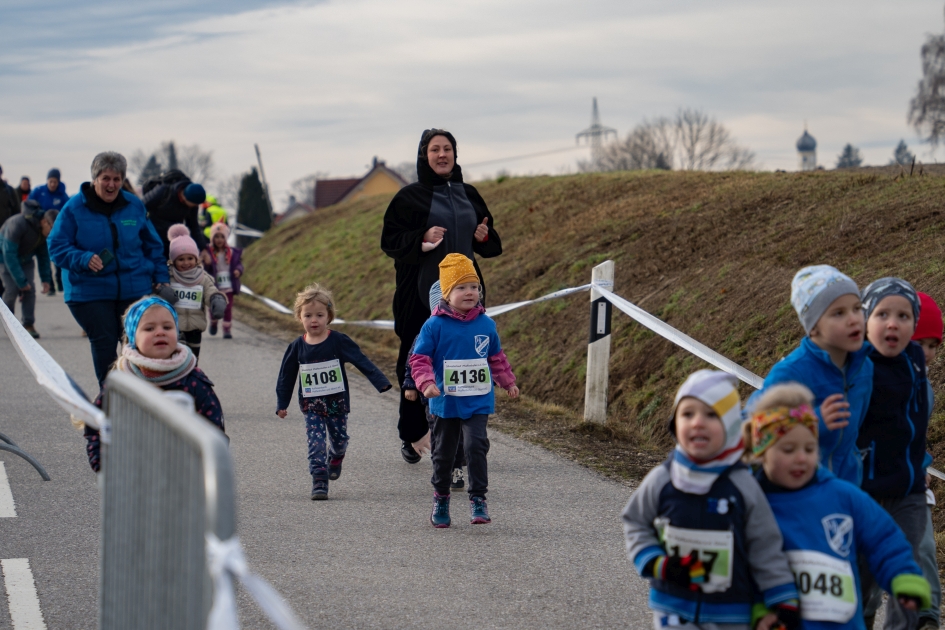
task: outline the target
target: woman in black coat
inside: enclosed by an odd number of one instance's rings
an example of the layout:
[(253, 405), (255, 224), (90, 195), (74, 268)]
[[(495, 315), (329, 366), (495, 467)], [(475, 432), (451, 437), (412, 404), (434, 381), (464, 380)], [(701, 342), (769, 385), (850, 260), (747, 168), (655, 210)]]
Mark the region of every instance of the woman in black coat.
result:
[[(396, 369), (399, 384), (403, 384), (409, 351), (423, 324), (430, 316), (429, 289), (439, 278), (438, 264), (450, 253), (464, 254), (473, 260), (485, 300), (485, 288), (475, 255), (490, 259), (502, 253), (501, 240), (494, 228), (492, 216), (476, 188), (463, 182), (461, 167), (456, 162), (456, 140), (450, 132), (440, 129), (427, 129), (422, 134), (417, 157), (418, 182), (406, 186), (395, 195), (385, 213), (381, 242), (382, 250), (395, 261), (396, 287), (393, 302), (395, 330), (401, 342)], [(420, 459), (413, 445), (423, 439), (429, 430), (422, 402), (407, 400), (401, 391), (398, 429), (402, 444), (401, 454), (408, 463), (417, 463)]]

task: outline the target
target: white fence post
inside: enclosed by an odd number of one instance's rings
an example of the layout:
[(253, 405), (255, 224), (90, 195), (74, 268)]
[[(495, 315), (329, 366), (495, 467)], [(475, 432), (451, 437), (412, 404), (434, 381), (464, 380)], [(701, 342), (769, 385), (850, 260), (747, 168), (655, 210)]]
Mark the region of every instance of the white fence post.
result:
[[(584, 421), (605, 424), (607, 416), (607, 400), (608, 392), (612, 307), (609, 301), (592, 287), (591, 294), (590, 332), (587, 356), (586, 384)], [(592, 269), (592, 283), (596, 283), (612, 291), (614, 284), (614, 261), (605, 261)]]

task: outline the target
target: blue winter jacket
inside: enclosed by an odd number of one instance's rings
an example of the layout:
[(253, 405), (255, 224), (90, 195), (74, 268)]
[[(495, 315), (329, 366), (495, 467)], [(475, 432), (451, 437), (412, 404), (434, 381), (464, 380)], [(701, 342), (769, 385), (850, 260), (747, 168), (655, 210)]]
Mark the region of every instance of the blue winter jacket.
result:
[[(166, 260), (163, 255), (163, 245), (148, 218), (143, 204), (135, 195), (121, 190), (123, 201), (107, 205), (95, 195), (89, 183), (84, 183), (79, 192), (68, 201), (61, 211), (47, 240), (49, 252), (55, 264), (67, 271), (64, 275), (65, 299), (67, 303), (137, 299), (152, 292), (152, 284), (169, 282)], [(92, 272), (87, 265), (93, 256), (106, 249), (115, 257), (99, 272)]]
[(926, 451), (926, 437), (931, 404), (923, 349), (915, 342), (911, 342), (898, 356), (887, 358), (868, 345), (874, 367), (873, 394), (858, 439), (858, 446), (865, 452), (862, 488), (872, 496), (880, 498), (901, 498), (910, 494), (925, 493), (924, 462)]
[(29, 195), (28, 199), (36, 200), (44, 210), (54, 209), (61, 210), (69, 199), (69, 195), (66, 192), (66, 186), (61, 181), (55, 192), (49, 191), (48, 186), (44, 184), (33, 189)]
[(763, 389), (753, 394), (746, 405), (746, 409), (752, 409), (759, 395), (769, 387), (787, 382), (798, 382), (809, 388), (815, 396), (815, 408), (819, 418), (819, 407), (828, 396), (838, 393), (845, 394), (851, 415), (847, 427), (833, 431), (828, 430), (822, 419), (820, 420), (819, 443), (822, 464), (838, 477), (859, 486), (862, 478), (862, 461), (857, 445), (858, 434), (869, 406), (873, 385), (873, 365), (868, 356), (870, 349), (866, 343), (859, 351), (849, 354), (844, 371), (837, 368), (826, 351), (820, 348), (808, 337), (804, 337), (799, 347), (786, 357), (774, 365), (765, 379)]
[[(775, 487), (760, 469), (756, 474), (780, 528), (801, 597), (801, 610), (804, 630), (830, 630), (839, 628), (864, 629), (858, 556), (864, 556), (879, 585), (887, 592), (892, 592), (892, 582), (898, 575), (907, 574), (921, 576), (921, 571), (914, 560), (911, 546), (891, 516), (864, 492), (853, 485), (837, 478), (823, 467), (819, 467), (813, 482), (799, 490), (789, 491)], [(839, 609), (833, 609), (834, 614), (846, 610), (850, 617), (846, 622), (810, 619), (824, 616), (830, 606), (818, 610), (817, 602), (808, 601), (805, 606), (805, 598), (812, 595), (822, 602), (827, 594), (838, 599)], [(853, 577), (852, 584), (839, 573), (830, 571), (810, 571), (812, 567), (828, 567), (832, 564), (841, 566)], [(813, 564), (803, 565), (804, 560), (814, 560)]]

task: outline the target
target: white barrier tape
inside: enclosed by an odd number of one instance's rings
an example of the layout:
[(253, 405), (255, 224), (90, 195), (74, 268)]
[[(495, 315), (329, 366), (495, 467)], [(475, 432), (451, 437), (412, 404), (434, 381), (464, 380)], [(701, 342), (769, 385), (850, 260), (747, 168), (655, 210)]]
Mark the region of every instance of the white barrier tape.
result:
[(104, 413), (76, 391), (71, 379), (57, 362), (27, 332), (6, 305), (0, 306), (0, 318), (14, 347), (37, 381), (58, 404), (70, 414), (93, 428), (100, 430), (102, 434), (102, 441), (107, 443), (109, 439), (108, 423)]
[(305, 626), (299, 620), (285, 601), (271, 585), (249, 571), (238, 537), (234, 536), (223, 542), (212, 533), (206, 533), (206, 549), (209, 573), (214, 584), (214, 598), (207, 625), (207, 630), (231, 630), (239, 628), (233, 581), (235, 576), (247, 590), (269, 619), (280, 630), (304, 630)]
[(534, 299), (487, 308), (486, 313), (491, 317), (511, 311), (524, 306), (562, 297), (583, 291), (589, 290), (591, 286), (589, 283), (578, 287), (563, 289)]
[(263, 232), (246, 226), (242, 224), (237, 224), (234, 230), (233, 230), (235, 234), (242, 236), (257, 238), (261, 238), (264, 234)]
[(294, 315), (294, 312), (277, 302), (263, 296), (257, 294), (244, 284), (241, 284), (241, 291), (264, 302), (273, 309), (283, 314)]
[(621, 297), (615, 294), (600, 284), (595, 283), (591, 286), (615, 306), (639, 323), (707, 362), (758, 389), (763, 388), (763, 379), (746, 369), (707, 347)]

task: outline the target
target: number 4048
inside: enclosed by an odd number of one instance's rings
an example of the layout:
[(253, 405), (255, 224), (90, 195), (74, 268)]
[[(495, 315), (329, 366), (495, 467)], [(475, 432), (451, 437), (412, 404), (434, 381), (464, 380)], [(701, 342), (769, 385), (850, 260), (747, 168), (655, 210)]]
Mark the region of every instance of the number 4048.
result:
[(834, 597), (843, 597), (843, 585), (841, 577), (837, 575), (831, 575), (828, 582), (827, 574), (821, 573), (814, 578), (807, 572), (795, 573), (795, 581), (799, 589), (802, 594), (808, 594), (813, 590), (825, 595), (829, 592)]

